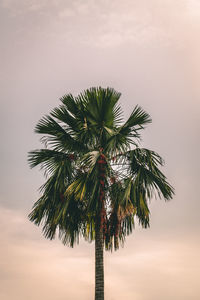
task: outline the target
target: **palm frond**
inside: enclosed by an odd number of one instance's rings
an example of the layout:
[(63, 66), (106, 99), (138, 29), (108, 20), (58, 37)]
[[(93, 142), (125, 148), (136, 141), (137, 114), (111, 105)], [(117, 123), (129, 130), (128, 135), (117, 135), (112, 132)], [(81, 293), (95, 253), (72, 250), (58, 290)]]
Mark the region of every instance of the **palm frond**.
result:
[(72, 176), (72, 171), (73, 173), (72, 167), (72, 163), (75, 158), (75, 155), (71, 154), (66, 154), (66, 153), (53, 150), (45, 149), (40, 149), (42, 150), (37, 150), (29, 152), (28, 155), (28, 161), (31, 168), (35, 167), (40, 164), (41, 169), (45, 169), (45, 174), (53, 174), (56, 170), (58, 167), (62, 168), (66, 170), (66, 176), (69, 180)]
[(144, 127), (145, 125), (152, 122), (152, 121), (150, 117), (141, 107), (137, 106), (136, 106), (128, 119), (125, 123), (125, 124), (121, 126), (120, 131), (121, 134), (128, 137), (133, 138), (140, 138), (139, 130), (144, 129)]
[(117, 103), (119, 99), (121, 94), (112, 89), (108, 88), (104, 89), (100, 88), (92, 88), (86, 91), (82, 94), (81, 95), (81, 99), (85, 99), (86, 112), (87, 110), (88, 117), (91, 123), (92, 124), (100, 128), (104, 126), (112, 128), (117, 123), (121, 121), (121, 110), (119, 106), (117, 106)]
[(62, 151), (72, 151), (77, 152), (82, 151), (87, 149), (86, 145), (76, 140), (61, 126), (51, 117), (49, 116), (45, 116), (47, 117), (42, 118), (36, 126), (35, 131), (37, 133), (41, 134), (45, 134), (48, 136), (44, 136), (42, 139), (46, 146), (49, 146), (53, 148), (53, 150)]
[(59, 107), (52, 110), (50, 114), (51, 114), (51, 116), (55, 118), (59, 121), (60, 121), (66, 125), (67, 125), (68, 133), (69, 131), (72, 135), (77, 133), (80, 129), (80, 121), (76, 118), (67, 110), (66, 105), (60, 105)]
[(165, 175), (159, 170), (158, 166), (160, 165), (162, 166), (164, 162), (162, 158), (155, 152), (147, 149), (141, 148), (143, 149), (137, 148), (126, 153), (130, 162), (130, 168), (131, 174), (137, 178), (139, 184), (142, 184), (145, 188), (147, 192), (149, 197), (151, 196), (151, 192), (157, 191), (160, 198), (162, 196), (167, 200), (171, 199), (174, 193), (174, 189), (172, 187), (167, 181)]

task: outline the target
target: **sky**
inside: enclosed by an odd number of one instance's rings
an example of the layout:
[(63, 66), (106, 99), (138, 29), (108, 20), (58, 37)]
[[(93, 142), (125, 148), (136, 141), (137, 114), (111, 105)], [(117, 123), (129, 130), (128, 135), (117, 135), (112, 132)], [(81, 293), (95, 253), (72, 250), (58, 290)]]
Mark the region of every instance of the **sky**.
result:
[(175, 189), (176, 194), (170, 202), (152, 199), (151, 204), (151, 226), (148, 230), (136, 227), (132, 235), (128, 237), (124, 247), (113, 253), (105, 253), (105, 300), (153, 300), (157, 299), (198, 300), (200, 296), (199, 278), (200, 274), (200, 242), (199, 237), (200, 223), (199, 216), (200, 206), (198, 189), (200, 164), (199, 159), (200, 144), (199, 140), (200, 90), (198, 81), (200, 74), (200, 0), (194, 0), (73, 0), (0, 0), (0, 89), (1, 109), (0, 113), (1, 139), (0, 155), (1, 159), (0, 220), (1, 233), (0, 242), (0, 300), (31, 300), (35, 299), (52, 300), (76, 299), (89, 300), (94, 298), (94, 244), (89, 244), (83, 241), (72, 249), (63, 245), (59, 240), (49, 241), (42, 236), (41, 229), (29, 222), (27, 216), (39, 195), (38, 189), (44, 182), (43, 174), (37, 169), (30, 170), (27, 161), (27, 151), (40, 148), (39, 136), (34, 133), (34, 128), (39, 119), (59, 104), (59, 98), (68, 93), (78, 94), (85, 89), (95, 86), (111, 87), (122, 93), (120, 101), (126, 119), (137, 103), (151, 115), (153, 122), (145, 129), (141, 145), (157, 151), (166, 161), (163, 171)]

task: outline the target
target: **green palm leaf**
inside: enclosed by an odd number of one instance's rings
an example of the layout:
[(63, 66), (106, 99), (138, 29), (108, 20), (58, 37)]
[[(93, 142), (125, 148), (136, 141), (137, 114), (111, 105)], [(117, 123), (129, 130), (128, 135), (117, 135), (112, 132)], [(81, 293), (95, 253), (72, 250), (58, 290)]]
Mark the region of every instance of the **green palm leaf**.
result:
[(67, 130), (57, 123), (52, 117), (48, 116), (47, 116), (43, 118), (42, 118), (36, 126), (35, 131), (36, 133), (43, 134), (47, 134), (47, 136), (44, 136), (42, 139), (46, 146), (49, 146), (53, 148), (53, 150), (62, 151), (71, 151), (78, 152), (87, 149), (86, 145), (83, 144), (79, 141), (74, 139), (67, 131)]

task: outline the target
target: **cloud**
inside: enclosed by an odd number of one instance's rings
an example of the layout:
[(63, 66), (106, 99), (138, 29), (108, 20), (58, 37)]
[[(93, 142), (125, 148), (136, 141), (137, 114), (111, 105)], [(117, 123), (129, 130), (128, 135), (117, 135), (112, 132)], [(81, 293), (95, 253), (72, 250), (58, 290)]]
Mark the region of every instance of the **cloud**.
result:
[[(161, 40), (166, 43), (171, 36), (173, 30), (170, 25), (170, 22), (175, 24), (174, 21), (179, 19), (186, 11), (177, 2), (167, 1), (161, 4), (156, 0), (150, 1), (139, 1), (141, 2), (127, 0), (122, 2), (118, 0), (116, 1), (94, 1), (88, 0), (83, 2), (77, 0), (72, 2), (60, 1), (32, 0), (26, 1), (4, 0), (3, 6), (10, 10), (15, 16), (23, 14), (25, 18), (35, 17), (38, 23), (38, 16), (41, 15), (41, 23), (45, 20), (53, 29), (51, 34), (63, 37), (67, 34), (73, 36), (73, 39), (85, 43), (99, 47), (113, 47), (127, 43), (142, 43), (152, 41)], [(177, 12), (179, 8), (179, 15)], [(166, 26), (168, 27), (166, 31)]]
[[(137, 47), (141, 45), (153, 45), (165, 47), (174, 44), (178, 47), (182, 48), (185, 44), (185, 40), (187, 37), (188, 28), (191, 28), (191, 21), (198, 10), (198, 2), (193, 0), (192, 3), (188, 0), (180, 1), (173, 1), (169, 0), (161, 2), (157, 0), (147, 1), (143, 0), (139, 1), (133, 1), (127, 0), (123, 1), (104, 1), (106, 0), (96, 1), (88, 0), (84, 1), (76, 0), (71, 2), (61, 0), (57, 1), (37, 0), (20, 1), (12, 0), (4, 0), (1, 5), (11, 13), (16, 18), (23, 17), (29, 25), (26, 27), (20, 18), (21, 25), (21, 31), (28, 34), (35, 31), (38, 36), (59, 40), (63, 43), (78, 43), (87, 46), (106, 49), (107, 48), (113, 48), (117, 46), (134, 45)], [(195, 22), (199, 24), (198, 17)], [(48, 36), (46, 33), (48, 27)]]
[(2, 0), (1, 4), (0, 5), (5, 9), (9, 11), (13, 17), (16, 17), (20, 15), (24, 15), (30, 12), (34, 12), (36, 13), (45, 9), (48, 1), (44, 0), (40, 1), (34, 0), (26, 0), (28, 1), (22, 0), (19, 1), (15, 0)]

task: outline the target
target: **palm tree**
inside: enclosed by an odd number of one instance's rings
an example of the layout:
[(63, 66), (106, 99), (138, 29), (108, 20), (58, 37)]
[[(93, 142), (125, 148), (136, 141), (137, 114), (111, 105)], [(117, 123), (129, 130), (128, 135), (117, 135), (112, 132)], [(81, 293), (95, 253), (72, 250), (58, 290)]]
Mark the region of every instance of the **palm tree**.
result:
[(120, 244), (124, 243), (125, 237), (131, 233), (134, 226), (134, 219), (138, 219), (140, 224), (145, 228), (149, 226), (149, 200), (155, 193), (167, 200), (173, 197), (173, 188), (166, 180), (164, 175), (158, 168), (164, 164), (162, 158), (154, 151), (139, 147), (140, 132), (151, 120), (150, 116), (140, 108), (136, 106), (127, 121), (122, 125), (122, 110), (118, 103), (120, 96), (114, 89), (108, 88), (89, 88), (75, 98), (70, 93), (61, 99), (62, 104), (40, 120), (36, 127), (35, 132), (43, 135), (41, 140), (44, 145), (43, 149), (29, 152), (29, 161), (31, 168), (40, 165), (48, 179), (41, 188), (42, 195), (34, 205), (29, 217), (35, 224), (43, 226), (43, 232), (46, 238), (53, 239), (57, 233), (62, 242), (72, 247), (78, 242), (80, 237), (84, 237), (88, 242), (95, 240), (95, 300), (104, 300), (104, 272), (103, 255), (104, 249), (109, 250), (118, 249)]

